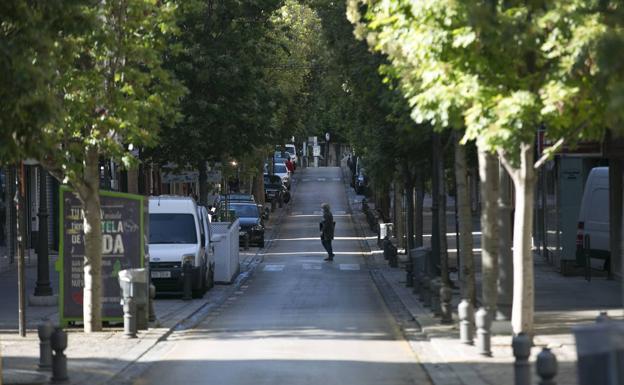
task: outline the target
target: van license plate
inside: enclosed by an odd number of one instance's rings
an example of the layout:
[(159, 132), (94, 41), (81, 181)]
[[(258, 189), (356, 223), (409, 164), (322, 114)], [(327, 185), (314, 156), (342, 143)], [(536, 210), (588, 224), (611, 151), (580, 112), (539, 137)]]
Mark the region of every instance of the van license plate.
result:
[(152, 271), (151, 274), (151, 278), (171, 278), (171, 272), (169, 271)]

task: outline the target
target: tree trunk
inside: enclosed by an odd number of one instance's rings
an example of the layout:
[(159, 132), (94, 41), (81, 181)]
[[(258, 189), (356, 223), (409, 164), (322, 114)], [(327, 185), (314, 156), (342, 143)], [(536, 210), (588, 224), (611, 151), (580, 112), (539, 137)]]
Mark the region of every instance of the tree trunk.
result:
[(514, 183), (515, 191), (515, 206), (513, 242), (514, 282), (512, 318), (512, 326), (514, 334), (525, 333), (533, 337), (534, 299), (534, 287), (533, 258), (531, 240), (533, 221), (533, 207), (535, 176), (533, 165), (533, 143), (523, 143), (520, 148), (520, 167), (516, 169), (512, 168), (505, 164)]
[(511, 196), (511, 181), (509, 175), (499, 161), (499, 198), (498, 202), (499, 208), (499, 269), (498, 284), (497, 307), (496, 320), (510, 320), (511, 316), (513, 292), (513, 268), (512, 245), (512, 212), (513, 210)]
[(479, 168), (479, 172), (481, 188), (481, 222), (482, 232), (481, 245), (482, 251), (481, 255), (482, 265), (482, 300), (484, 306), (493, 318), (496, 310), (497, 298), (498, 262), (498, 254), (499, 250), (498, 237), (498, 200), (499, 196), (498, 191), (499, 182), (497, 157), (483, 148), (478, 146)]
[(199, 192), (199, 201), (198, 203), (204, 206), (207, 206), (208, 187), (207, 172), (207, 167), (205, 161), (200, 161), (197, 166), (198, 170)]
[(252, 188), (252, 193), (256, 199), (258, 203), (262, 204), (266, 204), (266, 198), (264, 192), (264, 178), (262, 173), (258, 173), (254, 179), (253, 181)]
[(84, 226), (85, 246), (84, 269), (83, 312), (85, 334), (102, 330), (102, 308), (101, 304), (102, 294), (102, 278), (101, 274), (102, 250), (101, 215), (101, 208), (99, 192), (99, 158), (97, 149), (88, 149), (84, 169), (84, 185), (75, 186), (83, 205), (84, 213)]
[(414, 188), (412, 178), (409, 174), (409, 170), (406, 170), (405, 178), (406, 178), (405, 188), (406, 206), (406, 248), (408, 251), (414, 248)]
[(439, 220), (438, 224), (439, 232), (440, 269), (440, 272), (443, 286), (447, 286), (450, 287), (448, 250), (447, 233), (447, 215), (446, 217), (447, 201), (444, 167), (444, 158), (441, 152), (438, 162), (439, 194), (439, 212), (438, 210)]
[(395, 216), (394, 225), (399, 248), (405, 248), (405, 216), (403, 200), (404, 199), (403, 188), (399, 188), (400, 184), (401, 183), (395, 182), (393, 191), (394, 193), (394, 202)]
[(432, 135), (432, 174), (431, 191), (432, 205), (431, 209), (432, 213), (431, 232), (431, 259), (428, 264), (428, 272), (432, 277), (437, 275), (437, 270), (440, 263), (440, 232), (439, 215), (440, 205), (439, 200), (440, 196), (439, 191), (440, 180), (438, 164), (442, 148), (439, 134), (434, 132)]
[(423, 240), (424, 220), (423, 216), (424, 212), (423, 210), (424, 204), (424, 179), (422, 173), (419, 169), (416, 174), (416, 180), (415, 185), (416, 193), (415, 199), (415, 203), (414, 240), (414, 247), (423, 247)]
[(472, 230), (472, 219), (470, 203), (470, 192), (468, 188), (468, 175), (465, 148), (461, 143), (461, 135), (457, 134), (455, 144), (455, 153), (456, 195), (458, 211), (459, 232), (458, 247), (458, 257), (460, 261), (461, 283), (461, 297), (470, 301), (474, 307), (476, 304), (476, 292)]

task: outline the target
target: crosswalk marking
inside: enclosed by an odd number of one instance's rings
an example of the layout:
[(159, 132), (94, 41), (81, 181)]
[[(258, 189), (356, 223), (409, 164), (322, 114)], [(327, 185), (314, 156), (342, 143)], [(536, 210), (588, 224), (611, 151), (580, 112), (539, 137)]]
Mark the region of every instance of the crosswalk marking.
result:
[(303, 182), (309, 182), (312, 180), (308, 178), (304, 178), (300, 180)]
[(346, 211), (336, 211), (335, 210), (334, 215), (342, 215), (346, 214)]
[(340, 270), (346, 270), (353, 271), (360, 270), (360, 265), (358, 264), (340, 264), (339, 266)]
[(320, 270), (322, 269), (322, 265), (317, 263), (305, 263), (301, 265), (304, 270)]
[(341, 178), (335, 178), (331, 179), (334, 181), (338, 181), (338, 182), (342, 180)]
[(278, 272), (284, 270), (285, 265), (269, 264), (270, 265), (265, 265), (263, 270), (266, 271)]
[(317, 181), (322, 182), (326, 181), (326, 178), (317, 178)]

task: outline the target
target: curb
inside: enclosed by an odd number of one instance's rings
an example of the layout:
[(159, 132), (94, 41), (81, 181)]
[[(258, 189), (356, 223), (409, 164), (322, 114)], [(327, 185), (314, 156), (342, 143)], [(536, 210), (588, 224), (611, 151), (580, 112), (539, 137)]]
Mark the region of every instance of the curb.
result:
[[(253, 275), (257, 267), (263, 262), (264, 258), (258, 255), (270, 247), (274, 238), (279, 234), (278, 230), (289, 206), (284, 206), (277, 216), (273, 225), (269, 240), (263, 248), (259, 248), (253, 256), (250, 256), (240, 265), (246, 269), (240, 272), (234, 281), (229, 285), (222, 285), (228, 288), (222, 292), (218, 298), (213, 298), (210, 302), (206, 300), (197, 307), (193, 309), (178, 320), (174, 324), (159, 332), (154, 331), (156, 335), (151, 339), (140, 349), (138, 348), (143, 344), (139, 344), (133, 350), (140, 350), (133, 355), (132, 359), (128, 359), (124, 366), (111, 377), (102, 381), (93, 383), (95, 385), (102, 385), (110, 383), (129, 384), (135, 379), (148, 370), (151, 365), (150, 361), (137, 365), (141, 359), (147, 356), (156, 348), (159, 343), (164, 341), (175, 332), (194, 328), (204, 320), (214, 308), (217, 308), (226, 302), (228, 297), (234, 292), (240, 289)], [(145, 338), (149, 337), (149, 330), (148, 333)]]
[[(355, 217), (355, 209), (351, 207), (353, 195), (350, 190), (350, 186), (345, 183), (345, 187), (352, 220), (360, 241), (360, 246), (362, 250), (373, 281), (381, 294), (389, 310), (394, 317), (402, 334), (427, 374), (432, 384), (437, 385), (488, 385), (469, 364), (452, 364), (445, 360), (444, 353), (435, 343), (436, 335), (449, 333), (456, 325), (456, 319), (452, 325), (440, 325), (439, 321), (426, 309), (418, 302), (416, 303), (417, 311), (413, 311), (405, 302), (405, 298), (399, 294), (385, 276), (379, 266), (374, 260), (370, 243), (364, 238), (366, 234), (361, 221)], [(401, 309), (393, 311), (396, 306), (396, 299), (400, 304)], [(409, 314), (407, 323), (403, 313)], [(415, 323), (417, 328), (411, 327), (410, 323)], [(343, 181), (345, 171), (343, 167)], [(389, 291), (390, 295), (383, 295)]]

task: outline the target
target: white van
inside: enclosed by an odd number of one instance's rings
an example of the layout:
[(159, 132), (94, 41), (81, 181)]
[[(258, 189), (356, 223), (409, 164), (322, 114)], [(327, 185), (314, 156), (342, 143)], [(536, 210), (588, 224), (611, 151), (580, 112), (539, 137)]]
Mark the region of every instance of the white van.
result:
[(295, 144), (285, 144), (285, 151), (289, 152), (291, 156), (291, 159), (295, 165), (296, 167), (298, 164), (298, 158), (296, 150)]
[(605, 270), (609, 265), (610, 250), (609, 219), (609, 167), (596, 167), (591, 170), (587, 179), (581, 203), (577, 227), (577, 236), (576, 240), (577, 250), (577, 260), (581, 260), (585, 257), (586, 249), (585, 245), (589, 242), (589, 254), (591, 258), (596, 258), (604, 260)]
[(192, 284), (193, 296), (200, 297), (205, 293), (209, 282), (209, 267), (206, 252), (206, 235), (198, 207), (192, 197), (170, 196), (158, 196), (149, 198), (149, 243), (151, 280), (159, 293), (183, 292), (183, 286), (182, 265), (188, 261), (192, 266)]
[(215, 257), (214, 252), (213, 236), (212, 234), (211, 227), (212, 217), (205, 206), (199, 206), (199, 210), (200, 218), (202, 225), (203, 231), (205, 235), (205, 247), (206, 259), (208, 267), (208, 274), (207, 278), (206, 287), (208, 289), (212, 288), (214, 285)]

